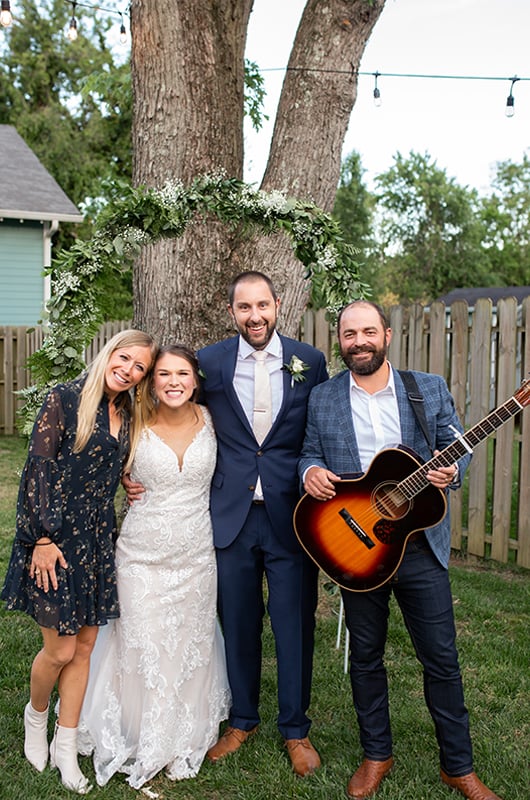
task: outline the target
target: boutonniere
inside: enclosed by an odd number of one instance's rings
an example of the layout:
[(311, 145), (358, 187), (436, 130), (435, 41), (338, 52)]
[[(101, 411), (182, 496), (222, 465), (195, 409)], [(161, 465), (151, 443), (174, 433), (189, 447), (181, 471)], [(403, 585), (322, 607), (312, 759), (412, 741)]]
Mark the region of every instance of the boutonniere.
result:
[(295, 381), (297, 382), (307, 380), (303, 373), (309, 369), (309, 365), (305, 364), (297, 355), (293, 355), (289, 363), (283, 365), (282, 369), (288, 372), (291, 376), (291, 388), (293, 388)]

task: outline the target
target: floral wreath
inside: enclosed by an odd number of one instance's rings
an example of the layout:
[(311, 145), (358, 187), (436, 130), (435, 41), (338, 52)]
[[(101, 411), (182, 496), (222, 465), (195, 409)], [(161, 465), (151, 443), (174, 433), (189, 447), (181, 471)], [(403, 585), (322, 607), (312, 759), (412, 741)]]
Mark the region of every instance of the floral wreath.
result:
[(53, 292), (42, 319), (45, 335), (42, 347), (31, 356), (28, 363), (35, 384), (21, 391), (24, 403), (19, 415), (21, 431), (28, 434), (45, 394), (51, 386), (74, 377), (84, 369), (83, 352), (103, 322), (98, 301), (101, 290), (97, 279), (107, 272), (127, 270), (143, 246), (163, 239), (180, 237), (196, 213), (212, 214), (233, 228), (265, 234), (282, 231), (289, 237), (295, 255), (306, 267), (305, 277), (317, 283), (331, 317), (347, 299), (364, 295), (368, 289), (359, 280), (354, 247), (345, 242), (339, 225), (331, 216), (312, 203), (290, 198), (280, 191), (265, 192), (221, 172), (199, 176), (187, 186), (178, 181), (167, 182), (161, 189), (140, 187), (134, 188), (122, 182), (116, 185), (114, 198), (98, 215), (91, 241), (78, 240), (71, 248), (61, 251), (48, 271), (53, 277)]

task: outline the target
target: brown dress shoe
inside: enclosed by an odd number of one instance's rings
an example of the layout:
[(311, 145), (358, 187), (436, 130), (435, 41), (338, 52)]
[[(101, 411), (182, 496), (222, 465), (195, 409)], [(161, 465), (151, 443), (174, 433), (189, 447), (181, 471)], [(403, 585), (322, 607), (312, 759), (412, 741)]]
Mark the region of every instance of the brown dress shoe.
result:
[(441, 779), (445, 784), (458, 791), (469, 800), (501, 800), (501, 798), (485, 786), (479, 779), (475, 772), (471, 772), (466, 775), (457, 777), (450, 777), (442, 770), (440, 771)]
[(350, 779), (347, 789), (348, 796), (357, 800), (364, 800), (370, 797), (376, 793), (383, 779), (392, 769), (394, 762), (393, 758), (391, 757), (383, 761), (370, 760), (365, 758), (357, 770)]
[(207, 757), (211, 762), (215, 762), (237, 751), (246, 740), (258, 730), (258, 725), (248, 731), (228, 726), (223, 733), (216, 744), (207, 751)]
[(303, 777), (312, 773), (322, 764), (318, 753), (307, 737), (299, 739), (285, 739), (285, 744), (292, 764), (293, 770), (298, 776)]

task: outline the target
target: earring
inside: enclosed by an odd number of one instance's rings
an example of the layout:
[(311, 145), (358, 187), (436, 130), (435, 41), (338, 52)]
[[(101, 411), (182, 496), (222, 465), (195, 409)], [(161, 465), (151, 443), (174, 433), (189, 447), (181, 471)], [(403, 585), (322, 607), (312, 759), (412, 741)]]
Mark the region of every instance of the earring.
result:
[(139, 386), (136, 387), (135, 395), (136, 403), (139, 404), (142, 402), (142, 394), (141, 390)]

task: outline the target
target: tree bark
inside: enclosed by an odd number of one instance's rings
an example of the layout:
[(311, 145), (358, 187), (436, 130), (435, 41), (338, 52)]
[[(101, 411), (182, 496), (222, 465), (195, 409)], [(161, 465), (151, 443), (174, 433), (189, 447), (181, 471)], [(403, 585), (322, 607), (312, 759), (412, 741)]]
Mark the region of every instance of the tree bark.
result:
[[(133, 104), (134, 183), (161, 186), (166, 180), (181, 178), (186, 184), (197, 174), (224, 168), (229, 176), (241, 177), (243, 168), (243, 117), (244, 51), (251, 0), (131, 0)], [(309, 199), (331, 211), (340, 173), (342, 146), (356, 96), (358, 65), (371, 32), (384, 7), (385, 0), (308, 0), (297, 32), (280, 99), (269, 159), (262, 186), (265, 190), (280, 189), (300, 199)], [(226, 288), (233, 275), (242, 269), (257, 268), (271, 275), (282, 295), (282, 331), (294, 336), (307, 299), (302, 265), (292, 256), (289, 244), (282, 235), (239, 241), (218, 221), (202, 220), (192, 225), (182, 238), (144, 248), (134, 272), (135, 324), (149, 331), (161, 341), (180, 339), (195, 347), (225, 337), (229, 331), (226, 312)]]
[[(181, 179), (186, 185), (198, 174), (224, 169), (229, 176), (243, 177), (243, 121), (244, 53), (248, 20), (253, 0), (132, 0), (131, 8), (133, 107), (133, 184), (161, 187), (166, 181)], [(216, 220), (195, 221), (180, 239), (166, 241), (144, 248), (134, 268), (134, 324), (152, 333), (161, 343), (178, 340), (197, 346), (227, 334), (226, 287), (233, 270), (230, 260), (232, 246), (229, 232)]]

